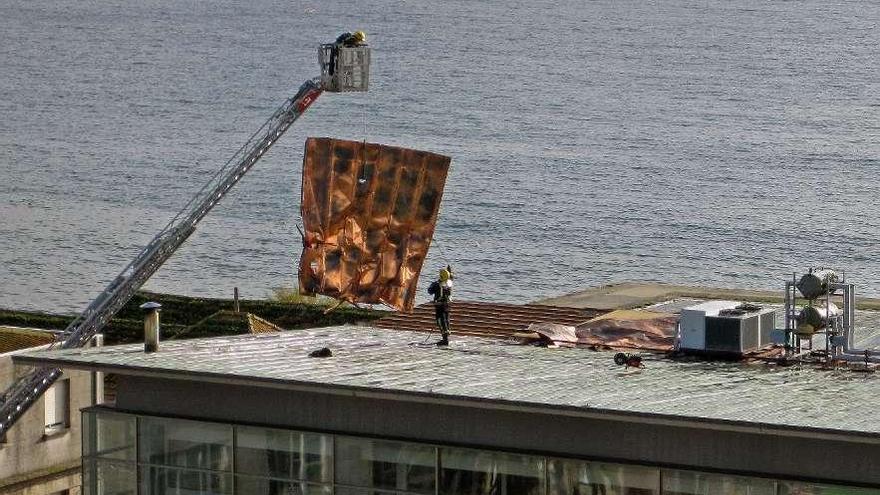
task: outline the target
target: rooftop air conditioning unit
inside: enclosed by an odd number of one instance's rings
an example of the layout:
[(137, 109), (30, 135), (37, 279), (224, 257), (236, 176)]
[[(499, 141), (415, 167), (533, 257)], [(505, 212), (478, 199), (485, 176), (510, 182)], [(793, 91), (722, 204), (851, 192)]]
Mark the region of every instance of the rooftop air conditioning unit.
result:
[(680, 322), (680, 349), (702, 352), (739, 355), (759, 349), (772, 344), (771, 333), (776, 327), (776, 310), (730, 301), (711, 301), (705, 303), (689, 307), (682, 310)]

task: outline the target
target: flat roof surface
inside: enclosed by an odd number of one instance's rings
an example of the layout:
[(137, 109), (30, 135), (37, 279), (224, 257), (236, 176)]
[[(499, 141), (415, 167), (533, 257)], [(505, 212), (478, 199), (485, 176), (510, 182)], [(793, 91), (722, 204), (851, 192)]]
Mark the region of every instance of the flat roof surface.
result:
[[(510, 404), (592, 412), (671, 416), (692, 421), (719, 421), (844, 432), (880, 438), (880, 422), (878, 418), (880, 379), (873, 374), (848, 371), (822, 371), (810, 365), (785, 367), (718, 362), (682, 362), (643, 353), (645, 368), (627, 370), (613, 363), (614, 351), (593, 351), (581, 348), (543, 348), (519, 345), (495, 339), (454, 335), (448, 349), (425, 345), (426, 334), (355, 326), (341, 326), (267, 334), (162, 342), (159, 353), (145, 354), (141, 344), (96, 348), (30, 352), (14, 357), (16, 362), (116, 372), (273, 385), (282, 384), (328, 389), (367, 390), (393, 394), (473, 401), (496, 401)], [(331, 358), (310, 358), (307, 353), (325, 346), (334, 352)]]

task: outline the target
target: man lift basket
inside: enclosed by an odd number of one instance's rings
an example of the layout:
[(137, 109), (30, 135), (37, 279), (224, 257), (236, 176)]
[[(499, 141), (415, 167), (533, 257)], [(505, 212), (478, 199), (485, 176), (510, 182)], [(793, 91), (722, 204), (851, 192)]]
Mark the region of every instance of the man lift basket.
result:
[(338, 42), (319, 45), (319, 63), (321, 67), (321, 74), (320, 79), (322, 88), (326, 91), (333, 92), (363, 92), (368, 90), (371, 48), (365, 44), (360, 44), (352, 46)]

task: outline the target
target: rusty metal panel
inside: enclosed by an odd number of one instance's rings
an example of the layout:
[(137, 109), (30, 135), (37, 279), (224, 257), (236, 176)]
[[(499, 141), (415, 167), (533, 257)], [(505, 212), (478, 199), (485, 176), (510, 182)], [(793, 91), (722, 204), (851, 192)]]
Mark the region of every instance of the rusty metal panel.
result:
[(381, 303), (405, 311), (412, 311), (418, 277), (432, 239), (450, 161), (449, 157), (428, 152), (369, 143), (323, 138), (310, 138), (306, 141), (303, 168), (301, 211), (304, 225), (304, 245), (299, 268), (299, 286), (302, 294), (321, 294), (350, 302)]
[[(467, 301), (456, 299), (450, 303), (450, 314), (451, 332), (455, 335), (475, 335), (508, 338), (526, 330), (530, 324), (543, 322), (559, 324), (576, 327), (604, 313), (606, 311), (541, 305), (524, 305)], [(431, 302), (417, 306), (411, 314), (392, 313), (370, 324), (382, 328), (417, 331), (436, 331), (436, 322), (434, 316), (434, 306)]]

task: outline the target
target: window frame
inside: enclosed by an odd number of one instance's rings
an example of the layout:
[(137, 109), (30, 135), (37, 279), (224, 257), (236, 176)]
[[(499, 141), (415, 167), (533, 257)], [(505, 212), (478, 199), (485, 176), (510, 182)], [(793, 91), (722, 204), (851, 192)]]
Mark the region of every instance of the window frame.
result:
[[(43, 400), (43, 410), (44, 436), (48, 437), (62, 434), (69, 430), (71, 426), (71, 385), (69, 377), (63, 377), (55, 381), (56, 382), (45, 392)], [(59, 402), (59, 393), (63, 390), (63, 396)], [(51, 408), (51, 418), (56, 421), (49, 423), (50, 413)], [(58, 421), (59, 414), (62, 421)]]

